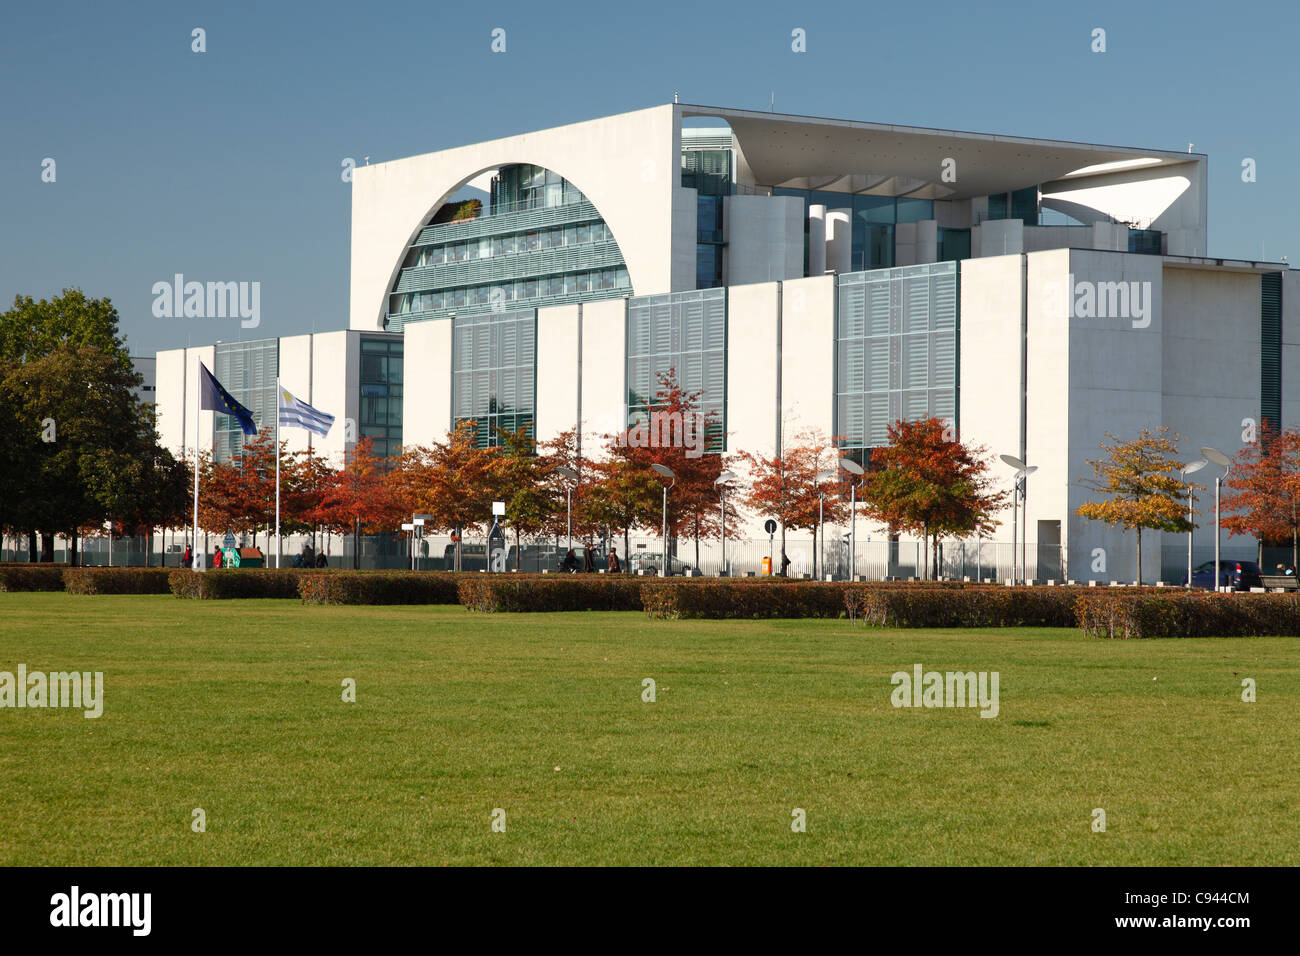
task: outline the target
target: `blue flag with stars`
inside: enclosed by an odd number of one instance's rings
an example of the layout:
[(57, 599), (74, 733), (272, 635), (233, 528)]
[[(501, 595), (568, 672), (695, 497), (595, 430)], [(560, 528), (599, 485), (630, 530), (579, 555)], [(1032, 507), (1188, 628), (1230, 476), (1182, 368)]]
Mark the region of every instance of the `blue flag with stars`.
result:
[(244, 434), (250, 437), (256, 437), (258, 431), (250, 411), (236, 400), (230, 394), (215, 378), (203, 363), (200, 363), (201, 372), (200, 395), (200, 409), (211, 410), (236, 417)]

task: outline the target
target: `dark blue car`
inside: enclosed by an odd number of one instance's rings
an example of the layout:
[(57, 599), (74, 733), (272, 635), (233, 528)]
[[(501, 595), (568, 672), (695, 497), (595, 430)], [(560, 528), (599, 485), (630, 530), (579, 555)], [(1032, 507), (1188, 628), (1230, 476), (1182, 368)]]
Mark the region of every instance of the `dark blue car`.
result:
[[(1262, 587), (1261, 570), (1255, 562), (1220, 559), (1219, 586), (1229, 586), (1236, 591), (1246, 591), (1253, 587)], [(1213, 590), (1215, 585), (1214, 577), (1214, 561), (1208, 561), (1194, 569), (1191, 582), (1193, 587)]]

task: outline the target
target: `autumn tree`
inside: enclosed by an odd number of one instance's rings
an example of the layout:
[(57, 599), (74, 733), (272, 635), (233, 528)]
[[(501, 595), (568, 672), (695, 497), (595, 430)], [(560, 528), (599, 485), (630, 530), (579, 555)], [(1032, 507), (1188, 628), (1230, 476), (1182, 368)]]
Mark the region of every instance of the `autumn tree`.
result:
[(686, 392), (680, 384), (675, 369), (659, 373), (657, 391), (644, 415), (620, 434), (611, 447), (611, 454), (654, 477), (652, 465), (658, 463), (671, 469), (677, 478), (668, 498), (667, 524), (669, 536), (691, 535), (695, 542), (695, 565), (699, 567), (699, 546), (701, 537), (717, 535), (721, 530), (715, 483), (725, 467), (722, 454), (707, 450), (708, 443), (721, 437), (721, 422), (716, 411), (701, 411), (700, 392)]
[[(461, 422), (446, 440), (427, 447), (418, 446), (406, 449), (395, 477), (401, 499), (411, 511), (430, 515), (433, 528), (459, 535), (470, 529), (483, 529), (491, 517), (491, 504), (497, 489), (494, 461), (498, 452), (496, 448), (480, 446), (477, 440), (477, 425), (472, 422)], [(454, 552), (456, 570), (461, 568), (461, 542), (457, 539)]]
[(1137, 556), (1136, 561), (1137, 582), (1142, 583), (1142, 532), (1144, 528), (1168, 532), (1186, 532), (1193, 527), (1185, 505), (1189, 484), (1171, 475), (1185, 467), (1179, 459), (1178, 444), (1183, 438), (1163, 425), (1153, 430), (1144, 427), (1136, 439), (1121, 441), (1107, 431), (1105, 436), (1112, 444), (1099, 443), (1105, 457), (1088, 461), (1095, 477), (1081, 480), (1082, 485), (1102, 496), (1102, 500), (1084, 503), (1075, 512), (1081, 516), (1136, 531)]
[(863, 480), (862, 499), (866, 516), (887, 526), (891, 532), (904, 531), (921, 536), (926, 550), (924, 577), (931, 577), (932, 551), (943, 537), (967, 535), (979, 528), (996, 524), (993, 516), (1003, 505), (1007, 493), (994, 490), (994, 483), (989, 473), (986, 448), (965, 445), (952, 434), (950, 424), (933, 416), (923, 420), (897, 422), (888, 429), (889, 443), (872, 451), (869, 469)]
[(527, 427), (515, 431), (499, 430), (501, 445), (492, 462), (492, 481), (497, 499), (505, 502), (506, 521), (514, 531), (516, 554), (515, 569), (520, 570), (522, 537), (540, 535), (553, 521), (560, 505), (553, 477), (556, 460), (548, 455), (539, 455)]
[(630, 557), (630, 530), (634, 527), (655, 528), (659, 526), (661, 482), (654, 472), (622, 455), (618, 437), (609, 436), (606, 456), (588, 464), (587, 474), (591, 476), (581, 500), (581, 512), (585, 521), (623, 532), (623, 560), (625, 567)]
[(343, 466), (332, 475), (325, 486), (318, 514), (323, 525), (343, 533), (352, 532), (354, 546), (353, 569), (360, 567), (360, 536), (363, 531), (370, 533), (396, 532), (401, 523), (403, 510), (386, 473), (389, 460), (374, 453), (372, 438), (362, 438), (344, 457)]
[(848, 513), (847, 503), (838, 494), (838, 452), (833, 443), (818, 430), (808, 429), (795, 436), (794, 440), (785, 444), (780, 454), (768, 457), (742, 451), (739, 457), (748, 464), (750, 479), (749, 489), (743, 498), (745, 505), (759, 514), (775, 518), (780, 524), (782, 555), (786, 551), (786, 529), (811, 530), (813, 537), (813, 552), (817, 555), (818, 529), (823, 517), (834, 523), (844, 520)]
[(1293, 552), (1292, 565), (1297, 567), (1297, 541), (1300, 506), (1300, 431), (1289, 429), (1280, 432), (1266, 421), (1258, 432), (1256, 441), (1247, 445), (1238, 453), (1224, 485), (1228, 492), (1221, 502), (1221, 510), (1228, 513), (1220, 522), (1230, 535), (1250, 535), (1258, 539), (1258, 562), (1262, 568), (1264, 541), (1276, 542), (1290, 538)]

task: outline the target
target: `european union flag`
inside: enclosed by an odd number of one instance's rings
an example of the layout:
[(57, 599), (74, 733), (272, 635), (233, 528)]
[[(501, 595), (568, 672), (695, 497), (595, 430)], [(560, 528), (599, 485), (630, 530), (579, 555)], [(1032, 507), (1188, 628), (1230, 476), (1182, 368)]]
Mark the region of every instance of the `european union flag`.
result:
[(203, 363), (200, 363), (201, 372), (200, 393), (200, 408), (235, 416), (239, 422), (245, 436), (256, 437), (258, 431), (250, 411), (234, 399), (230, 394), (215, 378)]

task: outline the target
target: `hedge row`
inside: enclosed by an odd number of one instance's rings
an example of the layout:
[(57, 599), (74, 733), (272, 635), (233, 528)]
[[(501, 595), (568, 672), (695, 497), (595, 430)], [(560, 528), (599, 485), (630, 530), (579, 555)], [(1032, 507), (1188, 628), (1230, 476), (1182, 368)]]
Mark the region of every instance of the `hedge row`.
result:
[(318, 573), (301, 575), (298, 580), (298, 593), (304, 604), (336, 605), (456, 604), (460, 601), (454, 576), (439, 572), (367, 572), (323, 571)]
[(177, 598), (210, 599), (257, 598), (297, 598), (299, 577), (322, 572), (311, 572), (295, 570), (257, 569), (242, 568), (199, 572), (186, 569), (169, 572), (169, 588)]
[(797, 581), (770, 582), (767, 587), (716, 580), (688, 586), (668, 582), (652, 583), (642, 585), (641, 598), (648, 617), (664, 619), (837, 618), (845, 615), (847, 583)]
[(1300, 636), (1300, 596), (1292, 594), (1263, 594), (1235, 595), (1194, 592), (1148, 593), (1132, 594), (1086, 593), (1076, 598), (1076, 620), (1087, 635), (1102, 638), (1129, 639), (1183, 637)]
[(62, 578), (66, 592), (70, 594), (92, 595), (103, 594), (165, 594), (169, 592), (169, 577), (172, 571), (165, 568), (125, 567), (119, 568), (96, 567), (73, 567), (62, 570)]
[(458, 576), (457, 584), (459, 600), (467, 609), (485, 612), (524, 612), (606, 610), (642, 610), (643, 579), (636, 576), (608, 575), (599, 576), (570, 575), (521, 576), (509, 575), (470, 574)]
[(0, 568), (0, 592), (37, 591), (59, 591), (64, 589), (63, 573), (65, 566), (47, 563), (33, 563), (24, 565), (7, 565)]
[(1062, 587), (1042, 588), (975, 586), (958, 589), (932, 589), (876, 587), (866, 588), (858, 586), (846, 589), (844, 603), (851, 621), (877, 626), (898, 627), (978, 627), (1023, 626), (1072, 627), (1076, 625), (1075, 604), (1079, 595), (1079, 589)]

